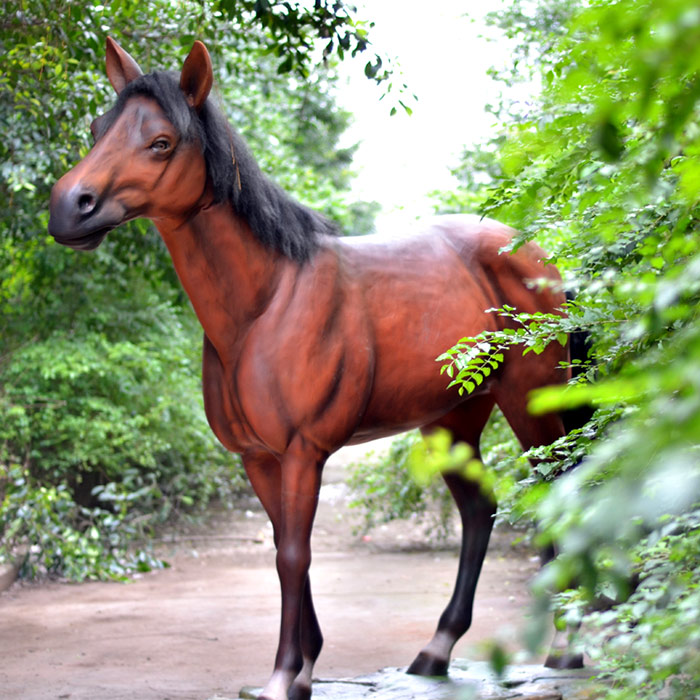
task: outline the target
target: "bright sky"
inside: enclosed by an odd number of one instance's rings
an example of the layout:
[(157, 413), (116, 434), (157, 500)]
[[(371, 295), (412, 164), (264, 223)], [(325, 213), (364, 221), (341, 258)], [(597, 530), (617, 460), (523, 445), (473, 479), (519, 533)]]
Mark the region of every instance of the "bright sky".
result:
[(484, 27), (482, 18), (485, 11), (498, 8), (498, 3), (457, 0), (445, 0), (417, 5), (401, 0), (366, 0), (364, 8), (359, 2), (358, 15), (376, 22), (370, 36), (377, 50), (398, 59), (402, 73), (397, 82), (407, 83), (412, 117), (401, 111), (391, 118), (389, 97), (378, 102), (382, 90), (364, 77), (362, 67), (369, 57), (368, 52), (342, 66), (349, 83), (339, 95), (339, 103), (355, 114), (355, 123), (346, 136), (349, 143), (361, 142), (354, 161), (358, 176), (353, 192), (358, 198), (379, 201), (384, 208), (377, 220), (377, 229), (433, 213), (427, 194), (432, 190), (453, 187), (455, 182), (448, 169), (457, 165), (462, 148), (494, 132), (494, 118), (483, 110), (485, 105), (496, 101), (500, 87), (487, 76), (488, 67), (505, 63), (503, 42), (490, 42), (479, 34), (495, 31)]

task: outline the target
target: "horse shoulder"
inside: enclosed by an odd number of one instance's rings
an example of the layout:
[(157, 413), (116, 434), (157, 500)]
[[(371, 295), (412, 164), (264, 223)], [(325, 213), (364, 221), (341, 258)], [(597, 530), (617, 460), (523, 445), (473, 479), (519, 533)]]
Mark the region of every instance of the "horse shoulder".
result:
[(245, 418), (265, 443), (281, 453), (297, 434), (326, 451), (333, 451), (349, 439), (362, 415), (370, 389), (373, 372), (373, 346), (362, 295), (337, 249), (330, 246), (323, 249), (310, 261), (299, 267), (289, 279), (282, 280), (274, 300), (248, 333), (235, 373), (238, 396)]

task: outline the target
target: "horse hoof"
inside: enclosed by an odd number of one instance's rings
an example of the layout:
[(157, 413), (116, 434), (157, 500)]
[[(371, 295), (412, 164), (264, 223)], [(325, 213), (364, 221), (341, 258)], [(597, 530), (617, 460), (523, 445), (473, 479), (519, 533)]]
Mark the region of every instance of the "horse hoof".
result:
[(288, 700), (310, 700), (311, 696), (311, 689), (309, 686), (295, 683), (290, 688), (288, 692)]
[(420, 652), (416, 658), (412, 663), (407, 670), (408, 674), (433, 677), (446, 677), (448, 673), (449, 662), (435, 657), (424, 652)]
[(547, 668), (559, 670), (569, 670), (584, 668), (583, 655), (581, 654), (555, 653), (550, 653), (547, 658), (544, 664)]

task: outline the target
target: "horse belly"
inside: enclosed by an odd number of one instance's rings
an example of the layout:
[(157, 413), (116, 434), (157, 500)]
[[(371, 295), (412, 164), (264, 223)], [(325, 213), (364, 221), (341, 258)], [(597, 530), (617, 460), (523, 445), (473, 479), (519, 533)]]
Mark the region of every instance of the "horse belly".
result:
[[(497, 304), (479, 265), (466, 265), (451, 245), (447, 245), (440, 236), (416, 240), (404, 255), (383, 256), (381, 264), (364, 262), (371, 273), (364, 282), (363, 305), (371, 324), (374, 368), (371, 388), (364, 413), (353, 435), (354, 442), (397, 433), (433, 422), (467, 398), (460, 396), (456, 387), (446, 389), (451, 380), (441, 372), (437, 358), (465, 336), (475, 336), (484, 330), (496, 328), (496, 318), (485, 311)], [(488, 383), (483, 383), (478, 392), (488, 391)]]
[[(451, 379), (440, 371), (441, 363), (436, 359), (465, 335), (476, 335), (486, 328), (492, 327), (493, 319), (481, 309), (488, 307), (487, 302), (470, 313), (469, 308), (454, 301), (445, 300), (439, 307), (415, 305), (410, 314), (400, 314), (390, 322), (384, 324), (383, 331), (376, 335), (375, 371), (371, 391), (364, 415), (352, 439), (357, 442), (402, 432), (431, 423), (450, 411), (467, 398), (459, 395), (457, 387), (448, 388)], [(490, 385), (487, 379), (472, 395), (487, 393)]]
[[(446, 375), (440, 375), (438, 364), (432, 370), (437, 377), (425, 378), (425, 382), (402, 381), (401, 385), (393, 385), (380, 380), (374, 389), (363, 417), (352, 437), (351, 443), (360, 442), (393, 435), (426, 425), (434, 422), (464, 401), (466, 397), (460, 396), (456, 388), (447, 389)], [(488, 384), (484, 383), (471, 396), (488, 392)]]

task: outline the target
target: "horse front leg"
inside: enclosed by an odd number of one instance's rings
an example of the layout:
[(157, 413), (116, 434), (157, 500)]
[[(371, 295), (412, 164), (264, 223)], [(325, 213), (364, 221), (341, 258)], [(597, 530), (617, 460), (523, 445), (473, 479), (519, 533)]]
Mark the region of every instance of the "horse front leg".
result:
[[(274, 542), (277, 550), (279, 543), (279, 536), (281, 529), (281, 462), (272, 454), (263, 451), (249, 453), (243, 456), (243, 462), (250, 481), (273, 526)], [(304, 700), (310, 696), (313, 668), (322, 648), (323, 638), (313, 604), (310, 581), (307, 575), (302, 606), (302, 619), (301, 640), (303, 659), (303, 666), (288, 692), (288, 699), (293, 700)]]
[[(322, 639), (313, 606), (308, 573), (311, 559), (310, 536), (318, 501), (322, 468), (327, 455), (299, 440), (295, 440), (275, 468), (270, 460), (246, 459), (246, 469), (250, 477), (255, 474), (256, 490), (272, 520), (277, 548), (276, 562), (281, 588), (282, 605), (280, 635), (274, 670), (260, 697), (269, 700), (308, 700), (311, 695), (311, 676), (314, 663), (321, 649)], [(277, 498), (272, 497), (276, 483)]]

